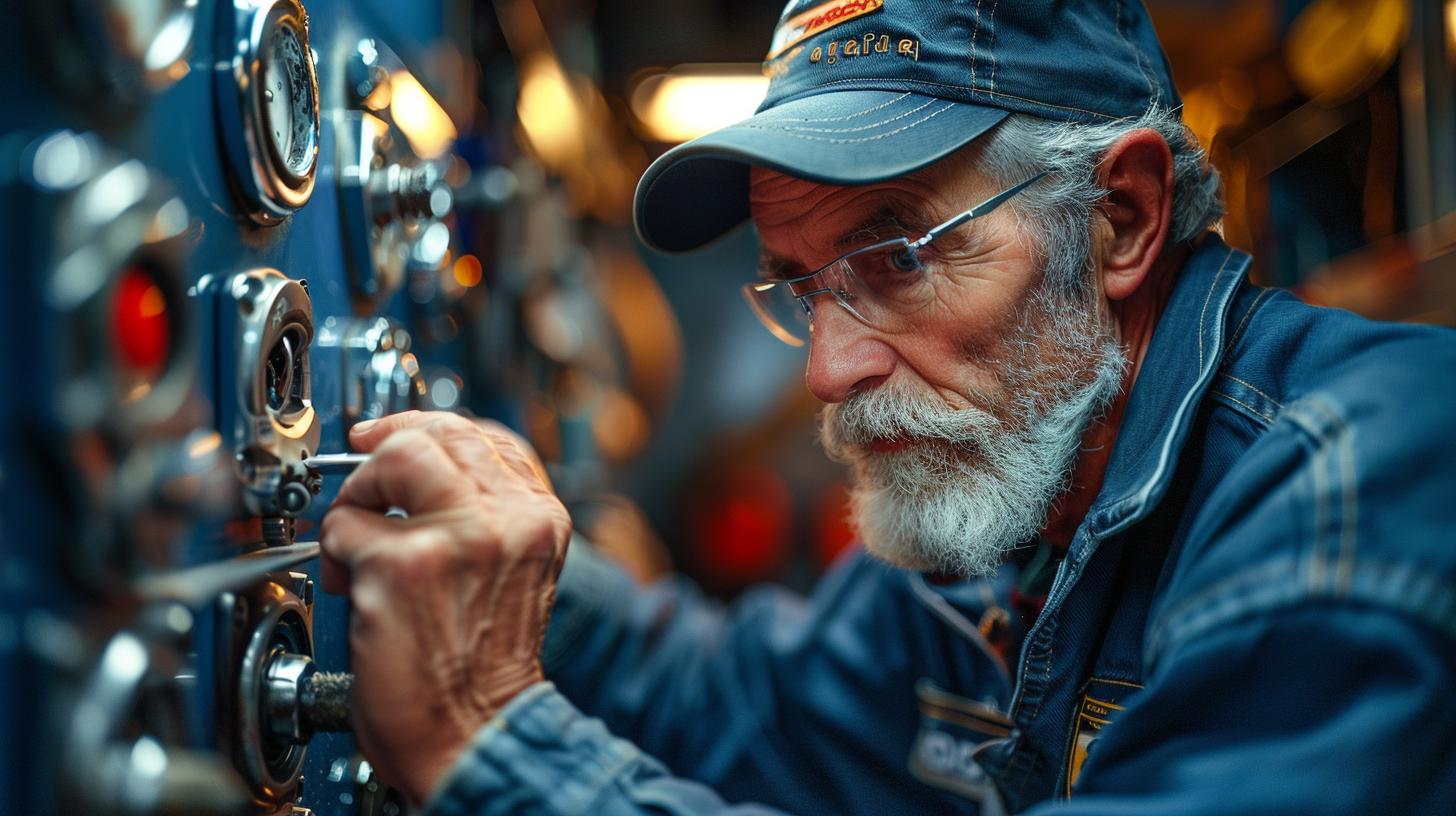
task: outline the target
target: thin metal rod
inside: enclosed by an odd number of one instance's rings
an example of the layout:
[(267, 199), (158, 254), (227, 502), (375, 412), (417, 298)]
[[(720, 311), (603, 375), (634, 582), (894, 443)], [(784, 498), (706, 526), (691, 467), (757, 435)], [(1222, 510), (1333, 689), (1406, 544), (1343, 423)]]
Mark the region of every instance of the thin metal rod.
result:
[(147, 601), (170, 601), (195, 606), (208, 602), (218, 594), (247, 587), (267, 574), (311, 560), (319, 555), (319, 542), (301, 542), (296, 544), (257, 550), (223, 561), (180, 570), (141, 579), (137, 587), (142, 598)]
[(351, 472), (357, 467), (370, 459), (371, 454), (363, 453), (338, 453), (334, 454), (321, 454), (303, 459), (305, 467), (324, 473), (346, 473)]

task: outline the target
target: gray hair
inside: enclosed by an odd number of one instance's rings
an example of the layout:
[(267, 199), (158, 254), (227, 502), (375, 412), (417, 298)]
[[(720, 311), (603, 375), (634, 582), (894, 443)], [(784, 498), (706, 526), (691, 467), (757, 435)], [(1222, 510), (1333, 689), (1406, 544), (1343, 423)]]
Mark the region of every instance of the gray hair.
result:
[(1204, 151), (1175, 109), (1155, 106), (1142, 116), (1093, 125), (1058, 122), (1023, 114), (1012, 114), (986, 137), (979, 161), (1007, 187), (1044, 170), (1051, 175), (1008, 202), (1031, 226), (1031, 238), (1043, 260), (1048, 283), (1066, 294), (1083, 294), (1089, 282), (1085, 273), (1091, 249), (1091, 212), (1108, 192), (1097, 184), (1096, 169), (1108, 149), (1127, 132), (1146, 128), (1158, 132), (1168, 143), (1174, 160), (1172, 220), (1168, 237), (1173, 244), (1191, 240), (1218, 222), (1224, 213), (1218, 171), (1206, 162)]

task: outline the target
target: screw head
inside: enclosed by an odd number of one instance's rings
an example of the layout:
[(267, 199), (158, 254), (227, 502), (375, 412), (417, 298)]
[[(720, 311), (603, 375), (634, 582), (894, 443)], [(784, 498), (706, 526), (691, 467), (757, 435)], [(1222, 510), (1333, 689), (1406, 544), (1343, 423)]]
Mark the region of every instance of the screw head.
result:
[(298, 482), (289, 482), (280, 487), (278, 499), (280, 509), (287, 515), (294, 516), (306, 511), (311, 504), (312, 494), (306, 486)]

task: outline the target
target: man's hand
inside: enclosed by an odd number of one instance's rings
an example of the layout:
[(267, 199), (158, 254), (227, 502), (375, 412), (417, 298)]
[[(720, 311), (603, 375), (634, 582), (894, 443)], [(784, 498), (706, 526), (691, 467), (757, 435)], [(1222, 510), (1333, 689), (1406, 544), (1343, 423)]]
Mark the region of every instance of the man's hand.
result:
[[(473, 736), (507, 701), (543, 676), (539, 656), (570, 531), (570, 517), (551, 490), (529, 445), (503, 427), (445, 414), (409, 412), (358, 425), (350, 435), (354, 448), (374, 455), (347, 479), (322, 525), (323, 581), (326, 591), (350, 594), (353, 603), (350, 642), (355, 673), (354, 720), (358, 743), (384, 779), (418, 802), (426, 801)], [(384, 516), (391, 506), (408, 511), (408, 519)]]

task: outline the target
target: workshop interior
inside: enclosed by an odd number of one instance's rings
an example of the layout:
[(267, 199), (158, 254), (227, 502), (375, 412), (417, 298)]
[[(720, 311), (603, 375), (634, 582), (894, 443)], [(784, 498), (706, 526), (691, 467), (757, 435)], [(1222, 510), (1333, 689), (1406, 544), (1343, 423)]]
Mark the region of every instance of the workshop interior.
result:
[[(802, 385), (803, 354), (765, 334), (738, 295), (758, 252), (749, 227), (691, 256), (660, 256), (641, 246), (630, 223), (633, 188), (649, 161), (672, 146), (751, 114), (766, 90), (761, 60), (782, 3), (763, 0), (14, 0), (0, 33), (0, 217), (5, 380), (0, 467), (0, 814), (123, 816), (282, 814), (399, 816), (409, 805), (377, 777), (349, 734), (349, 604), (319, 587), (317, 528), (348, 469), (347, 431), (356, 423), (413, 408), (503, 421), (536, 446), (581, 535), (643, 582), (678, 571), (725, 600), (765, 580), (807, 590), (852, 540), (844, 472), (821, 456), (814, 429), (817, 404)], [(1259, 283), (1291, 287), (1304, 299), (1379, 318), (1456, 325), (1456, 0), (1149, 0), (1193, 129), (1225, 179), (1227, 241), (1254, 254)]]

